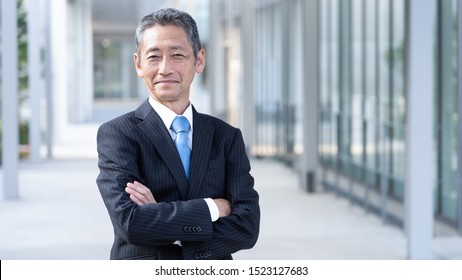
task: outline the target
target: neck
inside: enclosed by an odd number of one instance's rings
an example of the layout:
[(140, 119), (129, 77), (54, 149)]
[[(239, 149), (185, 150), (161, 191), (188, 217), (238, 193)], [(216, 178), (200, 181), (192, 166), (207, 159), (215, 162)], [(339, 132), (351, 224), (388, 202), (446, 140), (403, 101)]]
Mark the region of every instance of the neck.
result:
[(178, 115), (183, 115), (183, 114), (186, 110), (188, 107), (190, 103), (189, 100), (184, 101), (182, 100), (171, 101), (161, 100), (154, 98), (156, 101), (168, 108), (174, 112)]
[(164, 106), (166, 106), (171, 110), (177, 114), (178, 115), (183, 115), (184, 111), (185, 112), (189, 105), (189, 101), (185, 104), (179, 104), (178, 102), (171, 104), (173, 103), (169, 103)]

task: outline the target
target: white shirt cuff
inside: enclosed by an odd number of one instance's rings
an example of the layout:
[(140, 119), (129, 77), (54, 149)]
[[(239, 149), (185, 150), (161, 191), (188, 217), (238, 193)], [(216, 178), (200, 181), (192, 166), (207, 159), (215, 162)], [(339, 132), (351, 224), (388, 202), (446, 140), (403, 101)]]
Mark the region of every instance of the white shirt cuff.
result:
[(214, 222), (218, 220), (219, 216), (219, 211), (218, 207), (213, 200), (214, 199), (208, 198), (206, 198), (204, 199), (208, 206), (212, 222)]

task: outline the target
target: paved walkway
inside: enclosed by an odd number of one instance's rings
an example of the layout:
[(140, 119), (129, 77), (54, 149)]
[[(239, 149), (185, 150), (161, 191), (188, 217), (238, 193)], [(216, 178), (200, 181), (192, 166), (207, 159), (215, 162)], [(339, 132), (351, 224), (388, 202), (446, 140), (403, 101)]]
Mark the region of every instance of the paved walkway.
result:
[[(383, 224), (379, 218), (330, 193), (307, 194), (298, 188), (296, 174), (291, 170), (273, 161), (254, 160), (252, 172), (256, 180), (256, 185), (261, 197), (262, 222), (259, 241), (253, 249), (240, 252), (234, 255), (236, 259), (406, 259), (406, 241), (403, 232), (398, 228)], [(0, 259), (107, 259), (112, 241), (112, 227), (95, 182), (98, 171), (95, 159), (69, 160), (63, 159), (44, 162), (38, 165), (21, 163), (19, 181), (21, 198), (16, 201), (0, 200)], [(437, 237), (433, 243), (435, 259), (462, 259), (462, 238), (458, 237)], [(2, 189), (3, 179), (0, 185)]]

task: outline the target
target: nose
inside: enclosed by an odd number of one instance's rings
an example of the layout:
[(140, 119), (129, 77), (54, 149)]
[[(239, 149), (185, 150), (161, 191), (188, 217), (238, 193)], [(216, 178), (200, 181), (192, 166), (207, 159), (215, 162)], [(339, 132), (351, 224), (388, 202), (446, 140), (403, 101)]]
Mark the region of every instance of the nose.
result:
[(170, 60), (167, 56), (164, 56), (160, 63), (159, 64), (159, 74), (164, 75), (168, 75), (172, 73), (173, 71), (172, 64)]

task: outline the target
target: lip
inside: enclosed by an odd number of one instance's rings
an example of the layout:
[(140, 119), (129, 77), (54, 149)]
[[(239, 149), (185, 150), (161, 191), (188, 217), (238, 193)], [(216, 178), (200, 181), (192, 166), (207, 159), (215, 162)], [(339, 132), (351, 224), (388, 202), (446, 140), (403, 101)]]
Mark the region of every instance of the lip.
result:
[(169, 84), (178, 83), (178, 81), (174, 80), (162, 80), (160, 81), (156, 81), (155, 84)]

